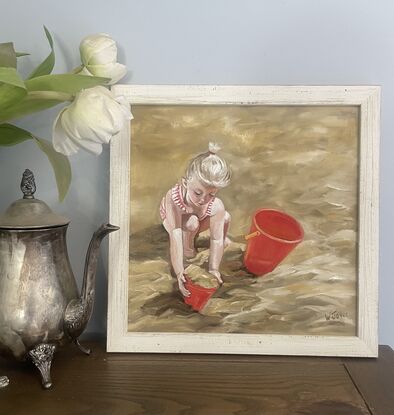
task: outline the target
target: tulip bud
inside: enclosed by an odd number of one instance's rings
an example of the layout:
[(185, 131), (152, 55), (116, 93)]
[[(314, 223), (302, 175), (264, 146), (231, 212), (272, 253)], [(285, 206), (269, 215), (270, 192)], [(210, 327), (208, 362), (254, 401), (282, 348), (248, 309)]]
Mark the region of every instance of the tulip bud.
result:
[(72, 155), (82, 148), (98, 156), (102, 151), (102, 144), (108, 144), (112, 137), (118, 133), (124, 127), (125, 123), (133, 118), (130, 109), (130, 105), (124, 97), (115, 97), (113, 93), (103, 86), (97, 86), (95, 87), (83, 90), (77, 94), (75, 100), (61, 111), (56, 118), (53, 127), (53, 146), (55, 150), (67, 156)]
[(84, 67), (80, 73), (82, 74), (110, 78), (109, 85), (116, 84), (127, 72), (126, 66), (119, 63), (117, 63), (117, 47), (115, 42), (108, 34), (96, 34), (85, 37), (80, 44), (80, 53), (82, 62)]

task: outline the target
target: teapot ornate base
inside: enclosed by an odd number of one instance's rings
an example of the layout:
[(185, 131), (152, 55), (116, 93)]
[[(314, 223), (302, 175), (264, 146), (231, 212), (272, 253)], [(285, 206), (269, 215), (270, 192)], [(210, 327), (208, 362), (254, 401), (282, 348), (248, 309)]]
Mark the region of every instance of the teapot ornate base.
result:
[[(55, 353), (58, 349), (58, 346), (55, 344), (41, 343), (29, 351), (27, 355), (32, 362), (38, 369), (41, 375), (41, 379), (43, 388), (48, 389), (52, 387), (52, 383), (50, 371), (53, 358)], [(91, 350), (86, 348), (80, 344), (79, 340), (75, 338), (74, 342), (75, 344), (81, 352), (90, 356)], [(1, 387), (1, 381), (2, 377), (0, 377), (0, 389)], [(5, 387), (8, 383), (4, 385)]]
[(9, 380), (7, 376), (0, 376), (0, 389), (5, 387), (9, 385)]
[(42, 384), (45, 389), (51, 388), (52, 384), (50, 373), (50, 370), (53, 357), (56, 350), (56, 344), (51, 344), (41, 343), (34, 348), (28, 352), (28, 356), (40, 372), (42, 380)]
[[(41, 376), (41, 381), (43, 389), (49, 389), (52, 387), (51, 370), (52, 361), (55, 353), (65, 345), (64, 341), (55, 343), (40, 343), (31, 349), (23, 356), (17, 360), (22, 362), (28, 360), (30, 360), (38, 370)], [(81, 345), (78, 338), (71, 341), (77, 346), (80, 351), (86, 355), (91, 355), (91, 350)], [(9, 385), (9, 380), (7, 376), (0, 376), (0, 389)], [(6, 354), (5, 357), (9, 357)]]

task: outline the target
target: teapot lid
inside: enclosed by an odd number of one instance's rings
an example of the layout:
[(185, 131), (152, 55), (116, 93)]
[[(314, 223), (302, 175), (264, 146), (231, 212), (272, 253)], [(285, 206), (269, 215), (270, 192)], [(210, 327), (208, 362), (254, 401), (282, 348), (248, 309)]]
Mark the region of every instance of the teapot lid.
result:
[(68, 224), (70, 220), (54, 213), (45, 202), (34, 198), (36, 187), (33, 173), (30, 170), (26, 169), (23, 175), (20, 187), (24, 195), (22, 199), (17, 200), (11, 204), (3, 215), (0, 215), (0, 229), (34, 229), (63, 226)]

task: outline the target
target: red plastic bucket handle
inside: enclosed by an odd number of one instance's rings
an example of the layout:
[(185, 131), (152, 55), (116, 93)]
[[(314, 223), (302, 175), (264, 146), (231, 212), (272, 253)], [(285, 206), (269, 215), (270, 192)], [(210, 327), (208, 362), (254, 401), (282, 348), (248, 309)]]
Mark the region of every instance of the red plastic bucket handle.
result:
[(260, 235), (261, 234), (260, 231), (256, 231), (254, 232), (244, 236), (245, 240), (248, 240)]

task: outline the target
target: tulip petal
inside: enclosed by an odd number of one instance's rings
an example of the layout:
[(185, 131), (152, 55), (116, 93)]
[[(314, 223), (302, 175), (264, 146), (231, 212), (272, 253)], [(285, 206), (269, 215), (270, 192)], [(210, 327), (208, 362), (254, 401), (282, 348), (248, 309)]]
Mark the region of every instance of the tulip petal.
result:
[(108, 142), (113, 134), (113, 128), (112, 121), (105, 114), (105, 107), (111, 103), (112, 97), (107, 98), (108, 90), (103, 87), (90, 88), (79, 93), (62, 118), (62, 125), (68, 136), (75, 140), (88, 139), (99, 143)]
[(100, 155), (102, 152), (102, 144), (94, 142), (90, 140), (86, 139), (81, 139), (79, 140), (78, 141), (78, 145), (85, 150), (96, 155)]
[[(81, 140), (85, 140), (87, 139), (93, 142), (102, 143), (110, 142), (109, 141), (112, 135), (108, 132), (108, 128), (104, 128), (100, 123), (101, 118), (96, 117), (94, 122), (87, 117), (81, 116), (75, 122), (75, 118), (71, 112), (67, 112), (62, 119), (62, 126), (69, 137), (78, 142)], [(101, 111), (101, 116), (104, 116), (102, 109)]]
[(113, 100), (110, 104), (106, 106), (105, 111), (106, 115), (108, 116), (108, 120), (111, 120), (112, 130), (113, 130), (113, 134), (117, 134), (123, 127), (127, 119), (120, 104), (117, 101)]
[(66, 107), (60, 111), (55, 120), (53, 124), (53, 146), (56, 151), (65, 155), (65, 156), (69, 156), (76, 153), (78, 151), (79, 147), (71, 140), (62, 127), (61, 120), (62, 116), (69, 107)]
[(80, 46), (80, 51), (81, 59), (85, 66), (92, 64), (105, 64), (115, 62), (117, 58), (117, 49), (115, 41), (108, 35), (104, 33), (98, 33), (100, 34), (91, 35), (86, 37), (81, 41)]
[(116, 100), (119, 104), (122, 111), (124, 115), (127, 120), (131, 120), (134, 119), (133, 115), (131, 111), (131, 106), (129, 102), (125, 97), (120, 95), (120, 96), (115, 97)]
[(110, 48), (115, 44), (115, 53), (110, 61), (116, 61), (116, 45), (114, 40), (110, 36), (105, 33), (97, 33), (99, 34), (91, 35), (87, 36), (81, 40), (79, 47), (82, 63), (87, 66), (96, 53), (100, 53), (104, 49)]
[(122, 78), (126, 75), (127, 69), (125, 65), (115, 62), (114, 63), (110, 63), (103, 65), (87, 65), (88, 71), (95, 76), (110, 78), (111, 79), (108, 83), (108, 85), (112, 85), (118, 82)]
[(67, 156), (74, 154), (81, 148), (82, 148), (96, 155), (101, 154), (102, 150), (102, 145), (98, 143), (93, 142), (87, 139), (80, 139), (76, 140), (72, 137), (68, 136), (66, 131), (62, 128), (61, 121), (61, 117), (67, 114), (68, 106), (60, 112), (56, 118), (54, 123), (53, 134), (53, 146), (57, 152), (59, 152)]
[(95, 50), (95, 53), (91, 56), (89, 60), (88, 65), (93, 65), (102, 64), (104, 65), (116, 62), (117, 58), (117, 49), (116, 45), (114, 41), (113, 40), (111, 45), (109, 42), (105, 45), (103, 45)]

